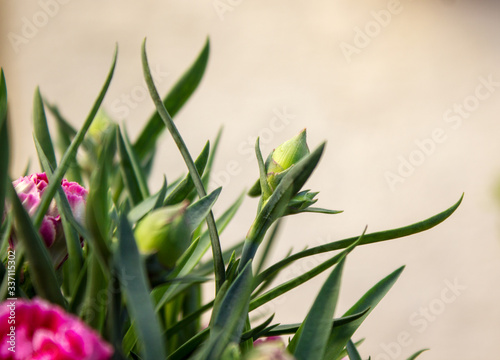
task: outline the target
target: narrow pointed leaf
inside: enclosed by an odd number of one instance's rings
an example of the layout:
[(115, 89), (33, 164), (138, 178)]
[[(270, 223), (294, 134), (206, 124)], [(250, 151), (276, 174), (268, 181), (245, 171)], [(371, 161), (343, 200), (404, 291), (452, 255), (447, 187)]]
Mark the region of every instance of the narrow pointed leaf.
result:
[(430, 350), (428, 349), (423, 349), (419, 351), (410, 356), (407, 360), (414, 360), (418, 357), (424, 352)]
[[(463, 194), (458, 202), (446, 210), (425, 220), (403, 227), (390, 230), (363, 235), (363, 241), (358, 244), (360, 245), (370, 244), (378, 242), (390, 240), (407, 236), (427, 230), (439, 224), (448, 218), (458, 208), (463, 198)], [(289, 256), (273, 265), (258, 275), (256, 282), (260, 283), (273, 274), (281, 270), (295, 261), (302, 258), (318, 254), (342, 249), (347, 247), (357, 240), (357, 236), (346, 239), (337, 241), (311, 248)]]
[(21, 203), (13, 187), (10, 185), (10, 199), (12, 203), (16, 226), (17, 239), (22, 243), (28, 260), (30, 264), (30, 272), (33, 283), (38, 295), (48, 300), (65, 308), (66, 304), (60, 290), (54, 268), (47, 250), (43, 242), (33, 224), (28, 214)]
[(206, 217), (211, 210), (217, 199), (222, 189), (221, 187), (220, 187), (211, 193), (192, 204), (186, 209), (185, 216), (189, 228), (193, 230), (197, 228)]
[(3, 69), (1, 69), (0, 72), (0, 214), (3, 214), (7, 188), (7, 184), (9, 181), (8, 175), (9, 163), (9, 138), (7, 122), (7, 89)]
[(323, 359), (329, 359), (336, 358), (346, 346), (348, 342), (365, 319), (392, 287), (402, 272), (405, 267), (401, 267), (380, 281), (374, 286), (354, 305), (343, 315), (348, 316), (352, 314), (357, 313), (365, 309), (370, 308), (370, 310), (362, 317), (357, 320), (338, 327), (334, 327), (329, 340), (327, 353)]
[[(294, 334), (296, 333), (302, 324), (300, 322), (295, 324), (282, 324), (275, 326), (269, 327), (262, 332), (259, 336), (265, 337), (278, 336)], [(369, 309), (367, 309), (359, 313), (348, 316), (333, 319), (333, 323), (332, 328), (336, 326), (340, 326), (356, 320), (366, 314)]]
[[(251, 311), (257, 308), (279, 296), (304, 283), (336, 264), (341, 260), (349, 253), (361, 242), (364, 235), (364, 231), (361, 236), (349, 247), (342, 252), (327, 260), (310, 270), (278, 286), (255, 298), (251, 301), (249, 309)], [(258, 283), (256, 280), (253, 287), (257, 287)]]
[(340, 283), (345, 260), (345, 256), (338, 264), (327, 279), (322, 287), (307, 316), (297, 335), (296, 343), (292, 339), (289, 349), (292, 344), (296, 344), (293, 353), (297, 360), (317, 359), (321, 359), (325, 353), (330, 331), (333, 324), (333, 317), (337, 302), (340, 290)]
[[(183, 158), (196, 189), (197, 193), (200, 198), (206, 196), (206, 192), (202, 181), (191, 156), (186, 146), (171, 117), (161, 99), (154, 84), (148, 62), (146, 51), (146, 40), (144, 40), (142, 48), (142, 57), (143, 71), (148, 88), (151, 96), (159, 114), (175, 142)], [(219, 237), (213, 213), (210, 211), (206, 219), (207, 225), (210, 235), (212, 249), (212, 253), (214, 261), (214, 268), (216, 287), (217, 292), (225, 280), (225, 271)]]
[(257, 159), (259, 170), (259, 179), (260, 187), (264, 197), (267, 198), (272, 194), (272, 191), (267, 181), (267, 173), (262, 155), (261, 150), (260, 152), (259, 138), (257, 138), (255, 146), (255, 151)]
[(143, 360), (164, 359), (165, 357), (161, 328), (152, 303), (145, 269), (136, 245), (132, 230), (126, 217), (123, 214), (120, 219), (118, 238), (119, 236), (118, 249), (115, 259), (119, 278), (127, 300), (127, 307), (131, 315), (131, 318), (135, 320), (135, 327), (141, 343), (141, 352)]
[(131, 209), (127, 216), (131, 223), (135, 223), (142, 219), (146, 214), (155, 209), (162, 207), (163, 203), (167, 190), (167, 185), (165, 177), (164, 181), (161, 189), (157, 193), (152, 195), (146, 199), (145, 199), (135, 207)]
[(56, 192), (58, 184), (62, 181), (65, 173), (74, 161), (79, 147), (83, 140), (95, 116), (101, 105), (108, 88), (111, 82), (116, 64), (117, 54), (117, 50), (116, 48), (111, 67), (104, 85), (100, 93), (84, 123), (83, 127), (79, 130), (73, 139), (70, 146), (63, 156), (59, 165), (55, 170), (53, 176), (53, 180), (44, 191), (41, 201), (34, 218), (35, 227), (37, 228), (41, 225), (43, 217), (49, 207), (50, 203)]
[(109, 212), (110, 207), (108, 193), (109, 195), (109, 168), (112, 163), (116, 148), (116, 135), (112, 132), (110, 132), (104, 142), (99, 158), (99, 162), (96, 170), (92, 175), (90, 182), (89, 192), (87, 198), (86, 215), (87, 228), (92, 236), (87, 238), (99, 259), (102, 263), (104, 267), (109, 268), (109, 263), (111, 256), (109, 232), (110, 228), (111, 220)]
[(213, 146), (210, 152), (210, 154), (204, 171), (203, 172), (202, 177), (202, 181), (206, 189), (207, 188), (208, 189), (211, 173), (216, 154), (218, 149), (222, 133), (223, 128), (221, 127), (219, 130), (213, 143)]
[[(61, 186), (57, 188), (56, 202), (61, 219), (61, 221), (65, 238), (68, 258), (66, 262), (69, 269), (69, 276), (70, 284), (74, 284), (77, 278), (79, 269), (82, 267), (83, 261), (83, 254), (79, 236), (72, 224), (76, 223), (69, 202)], [(46, 173), (50, 183), (53, 175), (51, 165), (35, 133), (34, 140), (36, 149), (42, 168)], [(54, 264), (60, 264), (65, 258), (53, 259)]]
[(301, 212), (319, 213), (324, 214), (338, 214), (343, 212), (343, 210), (333, 210), (321, 208), (313, 207), (309, 207), (300, 211)]
[(362, 359), (356, 347), (352, 341), (353, 340), (349, 340), (346, 347), (349, 358), (349, 360), (362, 360)]
[(138, 204), (145, 199), (149, 197), (149, 192), (141, 169), (135, 154), (126, 136), (122, 136), (121, 132), (117, 126), (116, 131), (118, 150), (120, 157), (120, 166), (123, 177), (122, 178), (130, 196), (129, 198), (134, 206)]
[(33, 106), (33, 115), (34, 133), (39, 142), (42, 149), (45, 154), (52, 169), (56, 169), (57, 165), (55, 154), (52, 141), (48, 127), (43, 103), (39, 88), (38, 87), (35, 91)]
[[(168, 109), (171, 116), (174, 117), (197, 88), (203, 76), (208, 61), (210, 46), (208, 38), (205, 45), (195, 61), (192, 65), (174, 86), (163, 101), (163, 105)], [(155, 112), (142, 131), (134, 145), (136, 151), (140, 160), (144, 160), (149, 152), (156, 147), (156, 142), (164, 130), (165, 126), (158, 112)]]
[[(178, 185), (170, 192), (164, 201), (164, 206), (177, 204), (184, 200), (192, 191), (195, 188), (194, 183), (189, 173), (185, 178), (180, 181)], [(198, 157), (195, 161), (195, 166), (199, 174), (203, 174), (209, 157), (210, 144), (211, 143), (207, 142), (202, 151)]]
[(272, 321), (275, 315), (276, 314), (272, 314), (269, 318), (266, 319), (263, 323), (258, 325), (247, 331), (242, 334), (241, 339), (244, 340), (252, 339), (255, 340), (257, 339), (259, 334), (265, 329), (267, 328)]
[(231, 342), (239, 342), (247, 316), (248, 306), (253, 280), (251, 265), (251, 260), (247, 266), (243, 269), (233, 283), (228, 289), (220, 305), (220, 311), (214, 311), (215, 317), (212, 318), (209, 341), (205, 345), (203, 350), (196, 359), (211, 360), (219, 360), (221, 357), (227, 345)]

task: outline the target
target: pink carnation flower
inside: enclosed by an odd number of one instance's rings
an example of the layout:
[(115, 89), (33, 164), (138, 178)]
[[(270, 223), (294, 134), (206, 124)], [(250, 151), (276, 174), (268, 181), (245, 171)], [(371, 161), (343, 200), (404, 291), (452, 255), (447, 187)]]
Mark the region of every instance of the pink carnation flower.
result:
[[(7, 360), (109, 360), (113, 352), (112, 347), (101, 339), (97, 333), (76, 317), (66, 313), (60, 308), (54, 305), (38, 299), (28, 300), (7, 301), (0, 304), (0, 358)], [(15, 323), (9, 323), (9, 317), (15, 313)]]
[[(67, 255), (65, 245), (64, 235), (60, 216), (54, 199), (45, 215), (39, 230), (41, 236), (44, 241), (55, 264), (58, 266), (62, 263)], [(48, 179), (46, 173), (37, 173), (24, 177), (14, 181), (13, 185), (24, 207), (31, 217), (34, 215), (40, 203), (41, 198), (48, 185)], [(88, 191), (77, 183), (68, 181), (63, 178), (61, 185), (71, 207), (74, 218), (82, 225), (85, 223), (85, 208)]]

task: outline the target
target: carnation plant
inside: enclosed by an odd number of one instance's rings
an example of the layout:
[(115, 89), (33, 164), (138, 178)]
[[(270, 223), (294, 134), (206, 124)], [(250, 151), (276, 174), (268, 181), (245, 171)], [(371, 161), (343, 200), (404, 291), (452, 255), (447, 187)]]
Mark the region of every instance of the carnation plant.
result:
[[(0, 354), (1, 359), (193, 359), (197, 360), (276, 359), (361, 359), (357, 349), (362, 340), (356, 338), (356, 331), (391, 288), (404, 268), (400, 267), (375, 284), (344, 314), (336, 314), (343, 268), (349, 253), (357, 247), (403, 237), (430, 229), (448, 218), (460, 204), (461, 200), (443, 212), (405, 227), (373, 233), (360, 232), (352, 237), (293, 252), (274, 264), (267, 266), (271, 244), (280, 241), (277, 230), (283, 217), (309, 212), (332, 216), (340, 211), (315, 207), (318, 192), (303, 188), (325, 152), (325, 143), (308, 147), (305, 130), (276, 148), (265, 158), (261, 153), (258, 139), (255, 145), (257, 180), (249, 192), (239, 197), (216, 218), (211, 210), (223, 188), (207, 189), (221, 133), (195, 157), (190, 153), (172, 119), (194, 92), (203, 76), (209, 55), (208, 40), (199, 56), (166, 96), (161, 99), (152, 80), (144, 43), (142, 50), (143, 71), (156, 111), (147, 121), (135, 141), (131, 141), (125, 130), (100, 109), (114, 72), (117, 57), (116, 52), (105, 83), (81, 128), (75, 129), (54, 104), (47, 103), (37, 88), (34, 95), (33, 136), (40, 166), (23, 174), (9, 174), (9, 128), (6, 81), (2, 70), (0, 81), (0, 174), (1, 254), (5, 266), (1, 267)], [(317, 294), (305, 319), (300, 323), (280, 324), (273, 321), (274, 313), (258, 318), (255, 310), (324, 272), (330, 273)], [(168, 168), (161, 188), (150, 188), (149, 179), (158, 141), (166, 128), (171, 135), (187, 167), (185, 175), (171, 181)], [(247, 196), (258, 198), (256, 218), (248, 219), (240, 241), (233, 246), (222, 246), (218, 239)], [(330, 258), (291, 280), (276, 285), (277, 275), (296, 261), (322, 253), (331, 254)], [(213, 284), (215, 297), (211, 300), (202, 294), (202, 283)], [(56, 137), (48, 131), (47, 114), (55, 121)], [(211, 248), (211, 258), (203, 257)], [(409, 358), (416, 358), (421, 350)]]

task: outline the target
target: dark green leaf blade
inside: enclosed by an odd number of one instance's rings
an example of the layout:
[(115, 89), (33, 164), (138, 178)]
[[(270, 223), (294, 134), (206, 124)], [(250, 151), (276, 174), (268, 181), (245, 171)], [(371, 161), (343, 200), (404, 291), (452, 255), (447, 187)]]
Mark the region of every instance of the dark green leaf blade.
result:
[(362, 359), (356, 347), (352, 341), (353, 340), (349, 340), (346, 347), (348, 355), (350, 360), (362, 360)]
[[(190, 175), (188, 173), (169, 194), (164, 201), (164, 206), (177, 204), (186, 199), (190, 192), (195, 188), (194, 183)], [(200, 154), (195, 161), (195, 166), (199, 174), (203, 174), (209, 158), (210, 146), (208, 140)]]
[(148, 286), (148, 282), (144, 265), (139, 254), (132, 230), (125, 215), (122, 214), (119, 222), (119, 236), (118, 249), (115, 260), (116, 268), (122, 287), (127, 299), (127, 307), (131, 314), (131, 318), (135, 319), (135, 327), (141, 343), (142, 356), (144, 360), (164, 359), (165, 355), (163, 343), (161, 326), (155, 313)]
[(85, 136), (95, 116), (101, 105), (112, 79), (116, 65), (117, 55), (117, 49), (116, 47), (113, 59), (112, 64), (105, 82), (90, 112), (85, 121), (83, 126), (77, 133), (73, 139), (68, 149), (63, 156), (59, 165), (55, 170), (53, 176), (53, 181), (47, 186), (41, 199), (41, 201), (34, 218), (34, 224), (37, 229), (40, 225), (44, 215), (48, 209), (51, 202), (56, 192), (57, 188), (62, 180), (67, 169), (74, 163), (77, 151)]
[(227, 345), (231, 342), (239, 342), (248, 312), (248, 307), (253, 279), (252, 270), (251, 266), (252, 262), (250, 261), (247, 266), (243, 269), (230, 286), (225, 294), (221, 291), (219, 294), (225, 295), (222, 300), (219, 307), (220, 312), (214, 308), (209, 341), (205, 345), (196, 360), (219, 360)]
[(54, 268), (47, 250), (44, 244), (32, 222), (28, 214), (21, 203), (14, 188), (10, 185), (10, 198), (13, 208), (16, 226), (16, 232), (18, 240), (21, 241), (28, 260), (30, 264), (30, 272), (37, 294), (51, 302), (59, 305), (66, 309), (66, 303), (59, 287)]
[(38, 87), (35, 91), (33, 106), (33, 117), (34, 133), (42, 148), (44, 153), (47, 158), (50, 165), (54, 170), (57, 166), (55, 154), (51, 137), (48, 127), (43, 103), (39, 88)]
[(189, 206), (186, 210), (185, 215), (188, 226), (193, 231), (199, 226), (206, 217), (211, 210), (217, 199), (222, 189), (220, 186), (219, 188)]
[(404, 266), (396, 270), (380, 281), (375, 285), (354, 305), (344, 314), (345, 317), (369, 308), (371, 309), (363, 316), (357, 320), (338, 327), (334, 327), (329, 340), (327, 352), (323, 359), (335, 359), (342, 351), (346, 347), (347, 343), (361, 324), (392, 287), (404, 269)]
[[(182, 77), (174, 86), (163, 101), (165, 108), (169, 110), (170, 115), (174, 117), (194, 92), (200, 83), (205, 71), (209, 57), (210, 47), (209, 39), (207, 39), (205, 45), (195, 61)], [(134, 145), (136, 151), (140, 160), (144, 160), (147, 156), (155, 147), (156, 142), (161, 134), (164, 130), (165, 126), (158, 112), (155, 112), (142, 131)]]
[[(382, 231), (364, 235), (363, 239), (358, 245), (370, 244), (378, 242), (390, 240), (407, 236), (428, 230), (439, 224), (448, 218), (458, 207), (461, 203), (463, 198), (463, 194), (459, 201), (446, 210), (427, 219), (407, 226), (385, 231)], [(292, 255), (276, 263), (257, 276), (257, 283), (261, 283), (265, 279), (269, 277), (295, 261), (302, 258), (318, 254), (342, 249), (349, 246), (359, 238), (353, 237), (347, 239), (336, 241), (308, 249)]]
[[(142, 47), (142, 56), (143, 72), (150, 94), (160, 116), (175, 142), (183, 158), (196, 189), (197, 193), (200, 198), (206, 196), (206, 192), (202, 181), (189, 151), (163, 102), (162, 102), (154, 83), (149, 66), (146, 51), (146, 40), (144, 40)], [(214, 217), (212, 211), (210, 211), (206, 221), (210, 236), (212, 249), (212, 254), (214, 262), (214, 268), (216, 288), (216, 292), (219, 290), (225, 280), (225, 271), (219, 237)]]
[(327, 279), (322, 287), (307, 316), (303, 323), (302, 331), (295, 336), (299, 336), (295, 345), (294, 355), (297, 360), (320, 359), (324, 356), (328, 342), (329, 334), (333, 324), (333, 317), (337, 302), (340, 290), (340, 283), (345, 260), (345, 256), (338, 264)]
[(130, 195), (131, 205), (135, 206), (149, 197), (149, 192), (144, 175), (141, 169), (136, 156), (126, 136), (122, 136), (121, 131), (117, 125), (116, 130), (118, 148), (118, 152), (120, 157), (120, 166), (123, 177), (122, 177), (129, 194)]
[(1, 69), (0, 72), (0, 214), (3, 214), (7, 188), (9, 180), (8, 174), (10, 150), (9, 149), (9, 137), (7, 121), (7, 89), (3, 69)]
[(410, 356), (407, 360), (414, 360), (418, 357), (424, 352), (430, 350), (428, 349), (422, 349)]

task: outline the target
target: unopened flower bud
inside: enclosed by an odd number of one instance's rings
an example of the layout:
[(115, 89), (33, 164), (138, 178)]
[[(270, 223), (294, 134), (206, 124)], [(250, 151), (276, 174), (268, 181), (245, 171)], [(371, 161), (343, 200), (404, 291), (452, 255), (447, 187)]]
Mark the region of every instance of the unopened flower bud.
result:
[(266, 166), (268, 183), (273, 191), (276, 188), (285, 172), (287, 170), (310, 153), (306, 140), (306, 128), (297, 135), (274, 149)]
[(174, 268), (176, 262), (179, 258), (189, 246), (191, 238), (191, 231), (184, 215), (188, 205), (187, 201), (179, 204), (158, 209), (153, 211), (144, 217), (137, 225), (134, 232), (139, 251), (144, 255), (152, 255), (156, 254), (157, 258), (161, 265), (168, 269)]

